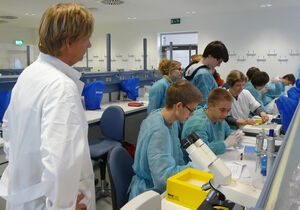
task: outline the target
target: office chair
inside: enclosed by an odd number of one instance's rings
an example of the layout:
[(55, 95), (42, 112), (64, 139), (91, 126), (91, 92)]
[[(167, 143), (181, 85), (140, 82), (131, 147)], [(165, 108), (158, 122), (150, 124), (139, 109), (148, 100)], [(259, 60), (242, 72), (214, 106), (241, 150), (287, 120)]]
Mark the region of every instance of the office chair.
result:
[(106, 197), (110, 195), (110, 191), (108, 187), (108, 183), (105, 180), (106, 167), (107, 159), (107, 154), (113, 147), (121, 145), (121, 141), (124, 140), (125, 114), (122, 108), (118, 106), (111, 106), (106, 108), (103, 113), (100, 122), (100, 129), (102, 134), (105, 138), (97, 139), (93, 139), (89, 141), (89, 145), (91, 157), (91, 159), (99, 163), (100, 173), (101, 184), (100, 188), (96, 189), (96, 198)]
[(109, 152), (107, 165), (111, 186), (111, 190), (112, 204), (113, 210), (118, 210), (124, 205), (128, 202), (128, 188), (131, 182), (132, 176), (133, 178), (134, 173), (132, 168), (133, 160), (128, 152), (122, 146), (119, 146), (115, 147)]

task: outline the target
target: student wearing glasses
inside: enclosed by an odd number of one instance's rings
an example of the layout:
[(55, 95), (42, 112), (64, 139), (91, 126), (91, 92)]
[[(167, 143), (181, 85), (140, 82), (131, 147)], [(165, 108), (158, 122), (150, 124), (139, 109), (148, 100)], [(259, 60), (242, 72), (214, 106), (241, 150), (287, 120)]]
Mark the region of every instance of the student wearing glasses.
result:
[(152, 111), (142, 123), (138, 138), (133, 168), (136, 175), (132, 178), (131, 184), (129, 188), (130, 194), (130, 199), (148, 190), (155, 190), (156, 192), (163, 193), (166, 189), (166, 183), (168, 178), (189, 167), (194, 167), (192, 163), (185, 160), (185, 157), (178, 136), (177, 121), (184, 123), (189, 117), (193, 115), (195, 109), (202, 100), (202, 96), (199, 90), (188, 81), (184, 80), (178, 80), (170, 85), (167, 90), (166, 102), (164, 108)]
[(225, 120), (231, 108), (232, 103), (233, 99), (230, 93), (224, 89), (220, 88), (215, 88), (217, 89), (212, 90), (208, 96), (208, 107), (204, 107), (196, 110), (193, 116), (188, 119), (183, 125), (182, 138), (187, 136), (194, 132), (208, 145), (213, 152), (217, 155), (221, 154), (225, 152), (227, 147), (235, 146), (241, 138), (241, 134), (238, 132), (233, 132)]
[(208, 95), (210, 91), (218, 87), (218, 86), (214, 77), (210, 71), (210, 69), (215, 69), (215, 67), (220, 66), (222, 62), (227, 62), (229, 58), (227, 49), (225, 45), (220, 41), (213, 41), (207, 45), (203, 53), (202, 58), (199, 62), (199, 63), (195, 65), (191, 65), (184, 73), (184, 77), (188, 80), (190, 81), (199, 89), (203, 96), (204, 100), (205, 101), (199, 105), (203, 106), (207, 105)]
[(150, 90), (149, 97), (149, 103), (147, 108), (147, 112), (148, 114), (152, 111), (156, 109), (163, 108), (165, 104), (166, 98), (166, 93), (167, 89), (172, 82), (177, 80), (181, 78), (182, 73), (181, 64), (180, 62), (174, 60), (162, 59), (159, 65), (159, 68), (160, 72), (163, 76), (163, 78), (154, 83)]

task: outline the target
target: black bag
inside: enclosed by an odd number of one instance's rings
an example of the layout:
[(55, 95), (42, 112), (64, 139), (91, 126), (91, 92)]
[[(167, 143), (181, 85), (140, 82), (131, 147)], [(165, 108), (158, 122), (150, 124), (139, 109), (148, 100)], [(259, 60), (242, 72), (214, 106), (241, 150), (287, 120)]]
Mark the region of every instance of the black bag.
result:
[[(204, 68), (209, 68), (205, 65), (197, 63), (199, 62), (195, 62), (190, 64), (185, 68), (183, 75), (186, 80), (191, 81), (199, 69)], [(192, 68), (194, 69), (191, 69)]]

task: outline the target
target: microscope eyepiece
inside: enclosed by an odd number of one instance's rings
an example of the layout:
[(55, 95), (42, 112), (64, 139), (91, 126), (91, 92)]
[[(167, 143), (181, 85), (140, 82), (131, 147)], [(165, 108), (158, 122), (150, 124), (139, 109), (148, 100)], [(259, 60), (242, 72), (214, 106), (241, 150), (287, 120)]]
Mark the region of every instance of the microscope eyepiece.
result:
[(184, 138), (184, 139), (181, 140), (181, 144), (184, 149), (188, 148), (188, 147), (194, 143), (199, 139), (198, 135), (194, 132), (192, 133)]

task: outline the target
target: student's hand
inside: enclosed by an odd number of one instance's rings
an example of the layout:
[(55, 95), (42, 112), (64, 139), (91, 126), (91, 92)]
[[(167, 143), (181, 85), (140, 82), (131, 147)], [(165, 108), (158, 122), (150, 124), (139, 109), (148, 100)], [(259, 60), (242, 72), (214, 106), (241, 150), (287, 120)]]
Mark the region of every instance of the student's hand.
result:
[(85, 197), (84, 194), (82, 194), (82, 193), (77, 196), (76, 206), (76, 210), (87, 210), (87, 208), (85, 204), (80, 204), (80, 201)]
[(255, 125), (256, 124), (255, 120), (248, 118), (249, 119), (245, 120), (245, 125)]
[(240, 132), (236, 132), (234, 133), (233, 133), (225, 139), (225, 140), (226, 147), (229, 147), (236, 146), (238, 143), (242, 138), (242, 134)]
[(269, 121), (269, 117), (268, 116), (265, 112), (261, 112), (260, 115), (262, 119), (263, 124), (264, 123)]
[(271, 81), (271, 83), (279, 83), (280, 80), (277, 78), (272, 78)]

